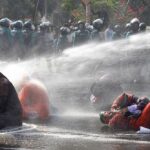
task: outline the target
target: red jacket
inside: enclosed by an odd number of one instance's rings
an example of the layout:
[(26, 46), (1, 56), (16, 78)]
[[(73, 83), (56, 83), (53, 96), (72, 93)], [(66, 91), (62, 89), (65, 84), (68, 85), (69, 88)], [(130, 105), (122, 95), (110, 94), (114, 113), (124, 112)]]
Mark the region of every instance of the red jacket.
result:
[(19, 97), (23, 110), (23, 118), (27, 119), (31, 116), (29, 116), (30, 112), (37, 112), (38, 116), (41, 120), (45, 120), (50, 114), (50, 110), (49, 99), (47, 91), (44, 86), (39, 84), (39, 83), (32, 81), (28, 81), (30, 82), (26, 83), (19, 93)]
[[(148, 103), (142, 112), (142, 114), (137, 118), (131, 117), (127, 117), (125, 116), (121, 113), (117, 113), (111, 118), (113, 119), (110, 119), (109, 123), (108, 123), (111, 128), (113, 128), (127, 130), (131, 129), (132, 130), (138, 130), (140, 126), (147, 127), (145, 128), (150, 128), (150, 103)], [(112, 105), (111, 109), (112, 111), (116, 109), (123, 108), (131, 105), (135, 103), (136, 103), (137, 99), (138, 98), (133, 95), (127, 94), (128, 93), (123, 93), (123, 94), (119, 96), (119, 97), (115, 99)]]

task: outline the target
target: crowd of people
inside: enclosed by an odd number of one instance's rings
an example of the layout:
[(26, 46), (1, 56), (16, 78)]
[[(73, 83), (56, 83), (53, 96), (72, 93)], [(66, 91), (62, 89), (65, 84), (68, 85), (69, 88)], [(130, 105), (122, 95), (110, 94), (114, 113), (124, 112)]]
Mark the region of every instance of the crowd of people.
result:
[(22, 59), (39, 55), (50, 56), (48, 55), (61, 53), (66, 48), (78, 46), (87, 42), (95, 41), (100, 42), (114, 40), (122, 38), (126, 38), (131, 35), (135, 34), (139, 32), (144, 32), (146, 29), (146, 25), (144, 22), (140, 22), (138, 18), (133, 18), (130, 22), (125, 25), (120, 25), (118, 24), (114, 25), (110, 25), (107, 27), (105, 27), (102, 19), (96, 19), (90, 24), (86, 23), (83, 21), (74, 22), (76, 21), (69, 21), (61, 27), (57, 27), (49, 22), (42, 22), (36, 26), (33, 24), (31, 20), (25, 21), (24, 24), (22, 20), (12, 21), (7, 18), (2, 18), (0, 21), (0, 45), (1, 59), (5, 58), (12, 59), (18, 59), (16, 58)]

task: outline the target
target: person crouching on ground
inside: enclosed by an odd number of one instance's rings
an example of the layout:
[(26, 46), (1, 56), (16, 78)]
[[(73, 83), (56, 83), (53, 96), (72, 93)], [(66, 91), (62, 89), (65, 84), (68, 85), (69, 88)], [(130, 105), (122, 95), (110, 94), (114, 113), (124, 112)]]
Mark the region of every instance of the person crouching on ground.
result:
[(49, 119), (50, 113), (50, 104), (49, 99), (48, 92), (45, 86), (38, 80), (32, 79), (29, 77), (25, 77), (21, 83), (20, 85), (20, 89), (18, 93), (19, 99), (21, 103), (23, 110), (23, 116), (22, 116), (24, 120), (30, 120), (47, 121), (45, 120)]

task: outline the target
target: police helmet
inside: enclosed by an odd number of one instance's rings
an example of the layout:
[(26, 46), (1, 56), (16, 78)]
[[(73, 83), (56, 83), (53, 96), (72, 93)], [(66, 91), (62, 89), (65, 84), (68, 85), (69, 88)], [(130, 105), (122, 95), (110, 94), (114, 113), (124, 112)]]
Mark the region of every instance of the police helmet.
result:
[(9, 28), (11, 23), (11, 20), (7, 18), (4, 18), (0, 19), (0, 26), (3, 27)]
[(21, 20), (17, 20), (19, 21), (15, 21), (13, 24), (13, 27), (17, 29), (22, 29), (23, 27), (23, 22)]
[(97, 19), (93, 21), (93, 27), (96, 29), (100, 30), (101, 29), (103, 24), (103, 20), (101, 19)]

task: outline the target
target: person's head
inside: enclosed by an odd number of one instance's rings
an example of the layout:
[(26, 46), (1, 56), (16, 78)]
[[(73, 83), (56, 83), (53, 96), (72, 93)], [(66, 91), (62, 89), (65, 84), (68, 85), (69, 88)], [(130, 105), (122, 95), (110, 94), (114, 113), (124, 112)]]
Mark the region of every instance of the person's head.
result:
[(70, 30), (66, 27), (61, 27), (60, 30), (61, 35), (65, 36), (68, 35), (69, 31)]
[(40, 31), (43, 32), (49, 32), (50, 24), (50, 22), (42, 22), (40, 25)]
[(131, 30), (131, 24), (129, 23), (128, 22), (125, 26), (125, 31), (127, 32)]
[(14, 26), (12, 27), (18, 30), (21, 30), (23, 27), (23, 22), (20, 20), (18, 20), (14, 22), (12, 26)]
[(138, 104), (137, 105), (138, 109), (143, 110), (145, 107), (150, 101), (147, 97), (142, 97), (137, 100)]
[(11, 23), (11, 20), (7, 18), (4, 18), (0, 19), (0, 26), (2, 27), (9, 28)]
[(121, 33), (121, 26), (118, 24), (117, 23), (114, 27), (114, 31), (117, 33)]
[(99, 31), (102, 30), (103, 24), (103, 20), (101, 19), (97, 19), (93, 21), (93, 26), (95, 29)]
[(84, 22), (80, 20), (79, 22), (78, 20), (78, 28), (81, 30), (85, 29), (85, 22)]
[(113, 116), (113, 113), (110, 111), (103, 111), (99, 113), (100, 121), (104, 124), (108, 124), (110, 120)]
[(139, 26), (140, 22), (138, 18), (133, 18), (130, 22), (132, 31), (134, 32), (138, 32), (139, 28)]
[(139, 31), (142, 32), (146, 31), (146, 24), (143, 22), (141, 22), (139, 26)]
[(32, 30), (33, 29), (33, 25), (31, 21), (32, 20), (29, 20), (25, 22), (23, 27), (24, 27), (25, 30)]

